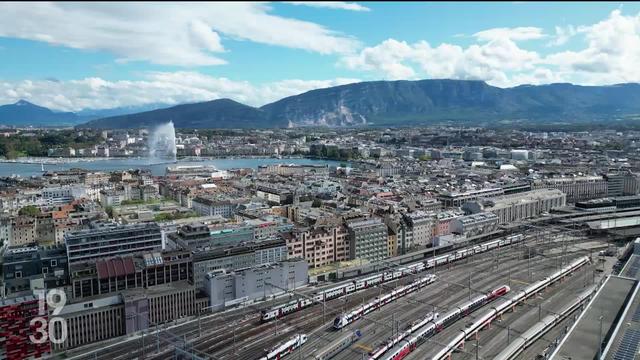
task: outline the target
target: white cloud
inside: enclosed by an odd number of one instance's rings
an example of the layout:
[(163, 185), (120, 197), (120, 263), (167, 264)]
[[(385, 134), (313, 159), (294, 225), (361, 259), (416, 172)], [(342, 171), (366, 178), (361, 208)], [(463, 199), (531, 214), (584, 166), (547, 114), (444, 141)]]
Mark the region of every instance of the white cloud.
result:
[(567, 41), (576, 35), (578, 31), (571, 25), (565, 27), (557, 26), (555, 28), (556, 33), (552, 41), (547, 44), (550, 46), (561, 46), (567, 43)]
[(503, 39), (507, 39), (516, 41), (540, 39), (547, 36), (541, 28), (533, 27), (517, 27), (515, 28), (493, 28), (475, 33), (473, 36), (480, 41), (489, 41)]
[(266, 44), (306, 50), (323, 54), (349, 53), (360, 45), (355, 39), (335, 32), (315, 23), (270, 14), (271, 7), (263, 3), (97, 3), (50, 3), (40, 2), (27, 5), (3, 1), (0, 5), (0, 36), (34, 40), (79, 49), (110, 51), (120, 57), (122, 61), (142, 60), (160, 64), (187, 66), (217, 65), (226, 63), (220, 56), (224, 49), (220, 34), (236, 40), (246, 40)]
[(179, 72), (148, 72), (143, 80), (135, 81), (122, 80), (118, 81), (109, 81), (96, 77), (66, 81), (35, 80), (11, 81), (0, 81), (0, 104), (12, 103), (22, 99), (56, 110), (75, 111), (83, 109), (101, 109), (157, 103), (172, 104), (205, 101), (223, 98), (229, 98), (249, 105), (260, 106), (284, 97), (297, 94), (314, 89), (346, 84), (360, 81), (358, 79), (340, 78), (329, 80), (305, 80), (289, 79), (256, 86), (244, 81), (236, 81), (225, 78), (217, 78), (196, 72), (183, 71)]
[(301, 5), (320, 8), (338, 9), (342, 10), (361, 11), (370, 11), (370, 9), (366, 7), (356, 3), (351, 2), (331, 1), (288, 1), (284, 3), (295, 5)]
[(577, 82), (585, 84), (607, 84), (625, 82), (640, 82), (640, 67), (636, 64), (640, 63), (640, 15), (630, 16), (625, 16), (618, 10), (614, 10), (608, 18), (593, 25), (578, 27), (576, 32), (583, 35), (587, 42), (587, 47), (579, 51), (563, 51), (549, 55), (544, 60), (545, 64), (549, 65), (558, 73)]
[(531, 70), (540, 57), (537, 53), (519, 48), (510, 38), (498, 38), (483, 44), (474, 44), (465, 49), (459, 46), (445, 43), (435, 47), (424, 41), (411, 44), (393, 39), (388, 39), (376, 46), (364, 49), (358, 54), (343, 57), (339, 64), (353, 70), (359, 70), (372, 71), (387, 79), (407, 79), (427, 77), (432, 78), (477, 79), (486, 80), (497, 85), (508, 85), (508, 77), (505, 72)]
[(554, 28), (556, 33), (548, 45), (562, 46), (572, 37), (584, 38), (586, 45), (581, 51), (558, 51), (543, 55), (521, 45), (518, 41), (547, 38), (542, 29), (530, 27), (506, 28), (496, 28), (479, 32), (473, 35), (479, 41), (466, 47), (445, 43), (434, 46), (423, 40), (412, 44), (389, 38), (377, 45), (361, 49), (358, 53), (345, 55), (339, 60), (338, 64), (352, 70), (367, 71), (384, 78), (391, 79), (443, 78), (460, 79), (477, 79), (486, 81), (490, 84), (503, 87), (524, 84), (543, 84), (557, 82), (569, 82), (586, 85), (600, 85), (627, 82), (640, 82), (640, 25), (640, 14), (625, 16), (618, 10), (614, 10), (606, 19), (590, 26), (570, 26)]

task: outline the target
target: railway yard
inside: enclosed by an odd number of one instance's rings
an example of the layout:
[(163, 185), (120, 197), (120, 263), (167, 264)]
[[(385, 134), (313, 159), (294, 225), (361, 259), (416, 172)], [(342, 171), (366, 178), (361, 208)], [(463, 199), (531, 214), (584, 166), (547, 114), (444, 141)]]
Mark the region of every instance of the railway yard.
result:
[[(427, 265), (423, 271), (374, 285), (325, 302), (325, 306), (314, 304), (271, 321), (261, 321), (261, 310), (268, 309), (279, 303), (289, 302), (295, 298), (282, 297), (271, 302), (208, 315), (182, 323), (168, 324), (159, 330), (103, 344), (101, 348), (81, 349), (65, 354), (68, 359), (165, 359), (170, 357), (183, 358), (230, 359), (264, 359), (276, 344), (283, 344), (300, 334), (307, 335), (303, 346), (288, 347), (283, 354), (288, 358), (320, 359), (331, 353), (333, 359), (368, 359), (371, 352), (393, 337), (405, 331), (410, 324), (432, 313), (442, 316), (471, 300), (501, 286), (508, 286), (510, 291), (492, 302), (478, 308), (417, 342), (411, 352), (402, 356), (407, 359), (431, 359), (452, 341), (464, 329), (493, 307), (534, 283), (546, 278), (579, 258), (587, 256), (592, 260), (546, 288), (494, 321), (452, 354), (452, 359), (493, 358), (519, 336), (545, 316), (559, 312), (586, 290), (594, 289), (606, 273), (595, 269), (610, 269), (615, 261), (613, 257), (602, 258), (606, 263), (599, 262), (598, 252), (607, 246), (607, 242), (596, 239), (587, 239), (580, 234), (572, 235), (556, 230), (528, 232), (521, 241), (505, 246), (496, 247), (442, 264), (428, 266), (430, 257), (423, 262)], [(377, 308), (339, 330), (334, 328), (334, 319), (344, 313), (348, 313), (420, 278), (435, 273), (437, 280)], [(545, 349), (573, 317), (569, 316), (522, 353), (518, 358), (530, 359)], [(317, 288), (308, 287), (299, 290), (310, 298), (318, 292)], [(379, 358), (385, 359), (407, 339), (382, 354)], [(408, 266), (389, 264), (389, 272)], [(436, 259), (460, 253), (461, 249), (445, 255), (437, 255)], [(352, 283), (353, 279), (339, 284)], [(324, 287), (336, 288), (335, 284)]]

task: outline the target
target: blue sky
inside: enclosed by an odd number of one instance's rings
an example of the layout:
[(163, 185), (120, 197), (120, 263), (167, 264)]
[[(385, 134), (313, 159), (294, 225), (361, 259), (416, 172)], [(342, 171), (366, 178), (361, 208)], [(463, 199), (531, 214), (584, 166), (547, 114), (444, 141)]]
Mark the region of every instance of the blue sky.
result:
[(300, 3), (180, 4), (130, 3), (122, 4), (41, 3), (35, 4), (0, 3), (0, 104), (24, 99), (59, 110), (75, 110), (161, 103), (173, 104), (227, 97), (256, 106), (311, 89), (359, 81), (438, 78), (479, 79), (500, 87), (558, 82), (598, 85), (640, 81), (640, 3), (568, 3), (490, 2), (439, 3), (327, 2), (318, 4)]

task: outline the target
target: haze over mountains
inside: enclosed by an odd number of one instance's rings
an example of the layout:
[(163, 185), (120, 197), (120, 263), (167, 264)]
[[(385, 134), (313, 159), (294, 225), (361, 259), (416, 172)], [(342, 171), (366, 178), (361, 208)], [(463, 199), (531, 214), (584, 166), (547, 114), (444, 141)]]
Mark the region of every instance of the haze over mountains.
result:
[[(93, 128), (132, 128), (153, 126), (172, 120), (177, 128), (271, 128), (297, 126), (422, 125), (442, 121), (456, 121), (467, 122), (530, 121), (534, 122), (551, 121), (577, 122), (586, 121), (607, 121), (613, 119), (632, 119), (640, 115), (640, 85), (635, 83), (606, 86), (581, 86), (569, 84), (526, 85), (509, 88), (500, 88), (489, 85), (482, 81), (460, 80), (420, 80), (416, 81), (384, 81), (364, 82), (314, 90), (301, 94), (284, 98), (261, 107), (253, 107), (236, 102), (230, 99), (221, 99), (96, 119), (78, 126)], [(55, 113), (50, 117), (55, 120), (67, 117), (73, 121), (72, 113)], [(5, 124), (7, 119), (0, 106), (0, 124)], [(35, 125), (39, 123), (20, 117), (21, 122)], [(28, 115), (39, 121), (46, 119), (42, 115)], [(38, 107), (39, 114), (48, 109)], [(18, 108), (25, 105), (13, 104)]]
[(161, 104), (152, 104), (140, 106), (121, 107), (110, 109), (99, 109), (97, 110), (87, 109), (76, 113), (72, 112), (57, 112), (41, 106), (37, 105), (25, 100), (20, 100), (15, 103), (0, 106), (0, 125), (15, 126), (46, 126), (50, 127), (59, 126), (73, 126), (87, 122), (94, 119), (121, 115), (129, 113), (135, 113), (147, 111), (168, 106)]

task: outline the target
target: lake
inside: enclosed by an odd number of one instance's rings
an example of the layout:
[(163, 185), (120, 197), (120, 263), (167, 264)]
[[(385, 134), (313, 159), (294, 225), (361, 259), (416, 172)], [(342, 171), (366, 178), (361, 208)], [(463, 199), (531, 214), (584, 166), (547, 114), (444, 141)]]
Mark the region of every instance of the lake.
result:
[[(165, 175), (166, 167), (172, 164), (151, 164), (149, 159), (140, 158), (118, 159), (112, 159), (86, 160), (73, 160), (69, 162), (54, 164), (44, 164), (44, 171), (59, 170), (65, 170), (73, 168), (79, 168), (106, 172), (131, 169), (149, 169), (153, 175)], [(222, 159), (204, 159), (200, 161), (180, 160), (175, 164), (186, 165), (212, 165), (221, 170), (236, 168), (257, 168), (261, 165), (278, 164), (297, 164), (306, 165), (310, 164), (317, 165), (327, 164), (330, 166), (339, 166), (340, 162), (336, 161), (299, 158), (286, 159), (264, 158), (226, 158)], [(24, 163), (8, 163), (2, 162), (0, 165), (0, 176), (7, 176), (18, 175), (24, 177), (37, 176), (42, 175), (41, 164), (37, 163), (32, 164)]]

